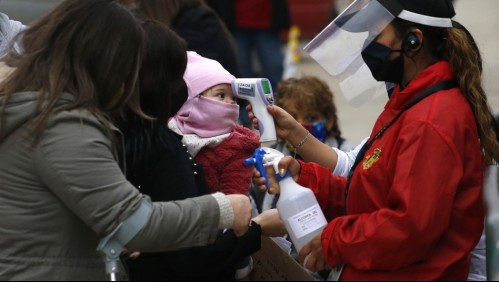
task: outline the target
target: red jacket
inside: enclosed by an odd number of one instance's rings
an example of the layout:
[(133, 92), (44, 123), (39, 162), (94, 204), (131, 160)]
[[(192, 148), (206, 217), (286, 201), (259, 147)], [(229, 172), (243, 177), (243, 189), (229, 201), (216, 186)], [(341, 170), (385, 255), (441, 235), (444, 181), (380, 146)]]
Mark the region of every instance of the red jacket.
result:
[[(299, 184), (312, 188), (329, 217), (334, 217), (322, 233), (322, 243), (325, 256), (331, 265), (346, 264), (341, 280), (466, 280), (469, 269), (470, 253), (479, 240), (483, 228), (484, 216), (482, 201), (483, 170), (481, 149), (475, 119), (469, 105), (458, 88), (437, 92), (421, 101), (404, 113), (366, 153), (364, 161), (359, 164), (353, 176), (347, 199), (348, 215), (340, 216), (344, 203), (345, 178), (332, 177), (330, 170), (311, 164), (303, 163)], [(448, 62), (439, 62), (427, 68), (403, 90), (397, 88), (374, 126), (371, 138), (400, 111), (403, 106), (434, 83), (452, 78), (453, 73)], [(372, 155), (378, 155), (370, 165), (365, 160)]]
[(226, 194), (243, 194), (248, 195), (253, 171), (253, 166), (244, 166), (243, 161), (253, 155), (255, 149), (260, 146), (258, 134), (238, 124), (228, 138), (214, 148), (205, 147), (199, 152), (195, 158), (196, 162), (203, 167), (205, 178), (209, 188), (214, 192), (222, 192)]

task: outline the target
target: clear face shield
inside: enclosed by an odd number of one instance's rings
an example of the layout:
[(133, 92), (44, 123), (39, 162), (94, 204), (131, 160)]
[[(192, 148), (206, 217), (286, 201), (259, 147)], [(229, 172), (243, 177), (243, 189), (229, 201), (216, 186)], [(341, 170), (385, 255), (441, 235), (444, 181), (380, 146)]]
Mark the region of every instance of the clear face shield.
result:
[(387, 95), (387, 85), (383, 82), (379, 82), (374, 79), (370, 70), (364, 62), (361, 53), (385, 28), (402, 10), (398, 5), (394, 7), (389, 3), (394, 1), (373, 0), (356, 0), (335, 19), (303, 49), (332, 76), (332, 81), (342, 93), (351, 106), (360, 107), (380, 95)]

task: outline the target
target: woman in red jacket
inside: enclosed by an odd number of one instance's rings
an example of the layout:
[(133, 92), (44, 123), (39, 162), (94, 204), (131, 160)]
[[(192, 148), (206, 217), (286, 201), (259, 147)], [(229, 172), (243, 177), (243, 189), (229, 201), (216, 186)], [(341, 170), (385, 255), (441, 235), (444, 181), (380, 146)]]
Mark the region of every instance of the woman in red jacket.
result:
[[(334, 151), (311, 136), (288, 114), (278, 107), (268, 108), (275, 119), (279, 136), (298, 146), (298, 153), (306, 160), (318, 163), (299, 163), (288, 157), (280, 162), (280, 168), (290, 170), (300, 184), (312, 188), (330, 222), (319, 237), (314, 239), (301, 250), (300, 257), (308, 268), (315, 271), (333, 266), (344, 271), (336, 274), (343, 280), (466, 280), (470, 262), (470, 252), (479, 240), (483, 229), (484, 215), (482, 200), (483, 168), (499, 159), (499, 146), (493, 120), (481, 82), (481, 60), (477, 49), (469, 35), (451, 20), (455, 13), (450, 0), (356, 1), (330, 27), (309, 45), (312, 58), (328, 58), (326, 69), (337, 79), (343, 79), (341, 87), (351, 82), (351, 90), (364, 91), (370, 87), (366, 81), (355, 81), (367, 72), (358, 71), (367, 67), (375, 81), (395, 83), (395, 87), (384, 110), (378, 118), (368, 141), (361, 150), (347, 178), (333, 177), (331, 171), (338, 159)], [(366, 34), (359, 46), (358, 56), (333, 58), (336, 54), (319, 50), (326, 42), (330, 51), (336, 43), (341, 44), (346, 32), (359, 37)], [(275, 184), (271, 191), (278, 192)]]

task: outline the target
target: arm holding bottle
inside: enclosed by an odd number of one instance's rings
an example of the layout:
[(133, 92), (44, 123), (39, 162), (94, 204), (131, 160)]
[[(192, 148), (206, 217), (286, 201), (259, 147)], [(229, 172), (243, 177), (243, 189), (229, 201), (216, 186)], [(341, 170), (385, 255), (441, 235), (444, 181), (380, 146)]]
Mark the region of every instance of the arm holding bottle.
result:
[(264, 211), (252, 219), (253, 222), (261, 226), (261, 232), (263, 236), (273, 237), (284, 236), (287, 232), (285, 228), (284, 224), (278, 213), (276, 208)]
[[(321, 235), (319, 234), (303, 247), (300, 251), (298, 261), (311, 271), (317, 271), (330, 268), (324, 256), (321, 240)], [(285, 156), (278, 164), (279, 172), (282, 176), (287, 170), (296, 182), (299, 179), (301, 171), (301, 165), (297, 160), (289, 156)], [(276, 234), (279, 232), (286, 231), (283, 223), (280, 218), (276, 219), (265, 215), (266, 229), (262, 228), (262, 234), (269, 236), (275, 236), (269, 234)], [(275, 169), (271, 168), (272, 169), (267, 171), (268, 179), (269, 183), (268, 192), (272, 194), (280, 194), (280, 187), (275, 175), (271, 172)], [(258, 171), (255, 170), (254, 184), (260, 188), (258, 189), (266, 189), (266, 179), (260, 176)], [(274, 211), (278, 215), (275, 209), (271, 209), (264, 212), (264, 213)], [(273, 220), (272, 224), (268, 223)], [(329, 177), (333, 177), (331, 173)]]
[[(291, 145), (296, 146), (297, 151), (304, 160), (308, 162), (311, 161), (333, 170), (336, 166), (338, 158), (336, 151), (313, 136), (308, 134), (310, 133), (288, 113), (280, 107), (274, 105), (267, 107), (268, 112), (273, 116), (275, 123), (277, 136), (288, 141)], [(249, 116), (253, 121), (254, 128), (258, 128), (257, 119), (251, 111), (252, 109), (250, 104), (247, 108), (250, 111)]]
[[(362, 142), (359, 146), (350, 152), (345, 153), (336, 148), (332, 148), (315, 138), (288, 113), (277, 106), (269, 106), (268, 111), (274, 118), (278, 137), (283, 138), (296, 147), (297, 151), (304, 160), (310, 162), (314, 162), (335, 172), (336, 167), (339, 162), (339, 174), (347, 173), (356, 157), (359, 150), (367, 139)], [(298, 261), (311, 271), (317, 271), (330, 268), (324, 256), (320, 234), (303, 247), (300, 251)], [(275, 177), (274, 169), (270, 168), (266, 171), (269, 178), (269, 187), (265, 187), (266, 181), (257, 170), (255, 170), (253, 182), (261, 190), (268, 189), (268, 193), (275, 194), (280, 193), (280, 187)], [(281, 176), (288, 170), (296, 182), (299, 178), (301, 173), (301, 164), (294, 158), (286, 156), (279, 163), (278, 168)], [(251, 105), (247, 108), (250, 110), (249, 117), (253, 119), (255, 128), (257, 125), (257, 121), (251, 110)]]

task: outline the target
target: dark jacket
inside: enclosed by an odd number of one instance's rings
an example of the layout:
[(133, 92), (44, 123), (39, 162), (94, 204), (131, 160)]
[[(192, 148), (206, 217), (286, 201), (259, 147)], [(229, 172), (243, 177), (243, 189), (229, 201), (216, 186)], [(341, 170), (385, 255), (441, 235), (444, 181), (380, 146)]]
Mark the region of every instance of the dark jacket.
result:
[(172, 29), (187, 42), (188, 50), (195, 51), (202, 56), (208, 58), (216, 60), (228, 71), (236, 77), (240, 77), (240, 72), (236, 57), (235, 48), (235, 44), (232, 40), (232, 36), (228, 31), (224, 24), (214, 11), (205, 6), (197, 6), (185, 10), (175, 17), (172, 23)]
[[(269, 2), (272, 6), (272, 16), (271, 29), (279, 32), (289, 28), (291, 24), (290, 14), (289, 10), (289, 6), (287, 0), (270, 0)], [(235, 29), (236, 17), (236, 0), (204, 0), (211, 8), (213, 8), (225, 24), (229, 30)]]
[[(196, 164), (181, 143), (181, 137), (158, 122), (154, 122), (151, 126), (139, 126), (140, 130), (124, 129), (127, 151), (141, 152), (142, 157), (135, 157), (135, 167), (131, 167), (134, 156), (128, 155), (128, 176), (131, 182), (140, 188), (141, 192), (150, 196), (153, 201), (159, 201), (180, 200), (210, 193), (204, 180), (203, 173), (201, 166)], [(235, 264), (259, 249), (261, 231), (259, 225), (253, 224), (247, 234), (240, 238), (235, 236), (232, 230), (219, 233), (215, 243), (209, 246), (198, 248), (191, 248), (180, 251), (157, 253), (142, 253), (137, 260), (127, 260), (127, 266), (131, 280), (234, 280)], [(143, 150), (145, 142), (151, 142), (151, 150)], [(147, 136), (153, 136), (149, 140)]]

